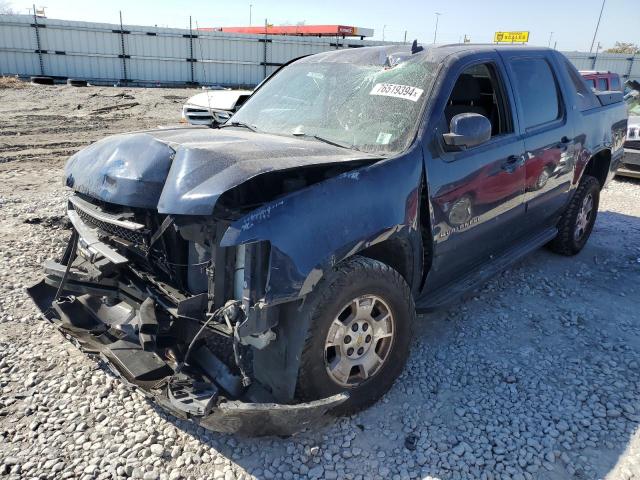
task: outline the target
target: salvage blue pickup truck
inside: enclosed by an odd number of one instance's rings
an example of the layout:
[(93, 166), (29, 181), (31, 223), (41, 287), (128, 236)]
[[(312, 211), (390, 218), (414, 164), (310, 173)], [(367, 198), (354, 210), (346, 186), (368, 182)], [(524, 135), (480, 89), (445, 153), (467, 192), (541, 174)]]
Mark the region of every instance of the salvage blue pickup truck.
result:
[(423, 47), (415, 44), (340, 50), (304, 57), (283, 66), (259, 87), (226, 124), (216, 127), (175, 127), (110, 136), (71, 156), (64, 170), (64, 184), (71, 190), (67, 214), (74, 229), (62, 258), (45, 262), (45, 278), (29, 292), (47, 319), (86, 353), (104, 361), (124, 380), (176, 415), (213, 430), (255, 435), (292, 433), (331, 416), (352, 413), (374, 404), (391, 386), (407, 360), (417, 313), (449, 304), (539, 246), (570, 257), (582, 251), (596, 220), (600, 191), (615, 174), (623, 153), (628, 116), (620, 92), (593, 92), (563, 55), (551, 49), (470, 44)]

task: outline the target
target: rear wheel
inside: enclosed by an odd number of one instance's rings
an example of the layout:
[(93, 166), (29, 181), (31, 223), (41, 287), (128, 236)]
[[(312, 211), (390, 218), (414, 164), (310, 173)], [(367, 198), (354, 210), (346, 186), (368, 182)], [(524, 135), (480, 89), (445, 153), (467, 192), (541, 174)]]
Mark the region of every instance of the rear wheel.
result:
[(350, 395), (349, 400), (339, 407), (335, 413), (350, 414), (367, 407), (376, 402), (391, 386), (404, 367), (408, 356), (415, 316), (415, 308), (409, 286), (397, 271), (378, 261), (362, 257), (355, 257), (342, 265), (307, 298), (304, 314), (311, 316), (309, 330), (302, 354), (296, 394), (303, 400), (312, 400), (326, 397), (346, 390)]
[(591, 233), (597, 216), (599, 202), (600, 184), (597, 179), (586, 174), (581, 180), (578, 187), (558, 224), (558, 235), (549, 245), (550, 249), (554, 252), (569, 256), (575, 255), (580, 252), (586, 243)]

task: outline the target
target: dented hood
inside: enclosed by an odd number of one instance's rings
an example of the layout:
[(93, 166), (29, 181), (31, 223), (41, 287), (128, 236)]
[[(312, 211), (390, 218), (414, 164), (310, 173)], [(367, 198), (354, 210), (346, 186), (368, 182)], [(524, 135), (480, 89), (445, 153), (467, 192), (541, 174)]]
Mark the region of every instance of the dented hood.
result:
[(160, 213), (171, 214), (210, 215), (220, 194), (264, 172), (308, 166), (378, 158), (368, 154), (323, 143), (314, 140), (257, 133), (239, 128), (210, 129), (205, 127), (181, 127), (115, 135), (97, 142), (73, 155), (65, 166), (65, 183), (76, 191), (106, 202), (140, 208), (156, 208)]

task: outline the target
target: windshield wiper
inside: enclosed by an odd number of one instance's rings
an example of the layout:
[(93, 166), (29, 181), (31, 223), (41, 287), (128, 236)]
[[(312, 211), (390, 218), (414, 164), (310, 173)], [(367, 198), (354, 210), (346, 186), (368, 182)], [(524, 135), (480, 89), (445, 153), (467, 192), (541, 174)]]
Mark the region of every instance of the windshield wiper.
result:
[(327, 139), (323, 137), (316, 135), (301, 133), (295, 133), (292, 135), (299, 137), (312, 138), (321, 142), (331, 145), (346, 149), (356, 150), (361, 151), (353, 145), (350, 145), (342, 143)]
[(233, 127), (241, 127), (249, 129), (250, 131), (257, 132), (256, 128), (248, 124), (241, 122), (233, 121), (235, 122), (229, 122), (219, 126), (218, 128)]

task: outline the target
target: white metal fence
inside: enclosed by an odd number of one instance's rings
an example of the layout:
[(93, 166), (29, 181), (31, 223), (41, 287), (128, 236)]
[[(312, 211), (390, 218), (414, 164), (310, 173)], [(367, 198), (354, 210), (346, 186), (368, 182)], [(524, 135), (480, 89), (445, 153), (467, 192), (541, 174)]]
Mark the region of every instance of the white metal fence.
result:
[[(233, 86), (254, 86), (280, 65), (296, 57), (338, 48), (348, 48), (382, 44), (372, 41), (340, 38), (249, 35), (194, 30), (108, 24), (36, 18), (28, 15), (0, 15), (0, 74), (15, 74), (23, 76), (43, 75), (62, 78), (76, 78), (108, 83), (116, 82), (174, 84), (213, 84)], [(640, 79), (640, 55), (601, 54), (597, 56), (579, 52), (564, 52), (579, 69), (611, 70), (618, 73), (624, 78)]]
[(145, 83), (180, 84), (187, 83), (254, 86), (279, 66), (296, 57), (332, 49), (376, 45), (380, 42), (328, 37), (305, 37), (250, 35), (182, 29), (120, 25), (36, 18), (26, 15), (0, 15), (0, 74), (41, 75), (65, 78), (77, 78), (108, 82), (120, 81)]

